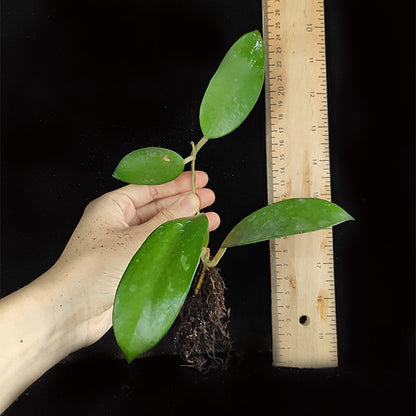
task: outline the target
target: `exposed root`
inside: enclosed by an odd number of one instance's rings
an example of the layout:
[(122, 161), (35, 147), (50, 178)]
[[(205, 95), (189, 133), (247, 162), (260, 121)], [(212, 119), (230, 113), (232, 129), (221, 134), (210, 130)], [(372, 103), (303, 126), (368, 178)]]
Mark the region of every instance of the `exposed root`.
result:
[(174, 336), (174, 345), (180, 357), (186, 362), (185, 366), (192, 367), (201, 372), (207, 372), (211, 370), (223, 370), (227, 368), (231, 355), (231, 341), (228, 326), (231, 310), (226, 308), (224, 294), (226, 287), (217, 267), (206, 269), (203, 281), (199, 289), (195, 292), (202, 269), (200, 264), (188, 297), (178, 317), (178, 328)]

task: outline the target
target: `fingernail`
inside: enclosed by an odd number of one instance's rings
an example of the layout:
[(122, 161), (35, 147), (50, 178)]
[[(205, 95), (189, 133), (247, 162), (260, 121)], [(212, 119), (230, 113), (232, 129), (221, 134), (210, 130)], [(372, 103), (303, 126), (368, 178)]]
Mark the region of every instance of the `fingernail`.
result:
[(180, 203), (183, 209), (188, 213), (192, 214), (196, 212), (199, 206), (199, 199), (195, 194), (191, 193), (181, 199)]

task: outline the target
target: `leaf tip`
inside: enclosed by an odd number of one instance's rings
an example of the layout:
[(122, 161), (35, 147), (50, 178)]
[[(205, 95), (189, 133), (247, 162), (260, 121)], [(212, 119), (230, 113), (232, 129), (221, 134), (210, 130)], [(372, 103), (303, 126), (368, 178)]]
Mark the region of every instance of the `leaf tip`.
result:
[(256, 29), (251, 32), (251, 33), (256, 36), (262, 38), (262, 36), (261, 32), (257, 29)]
[(344, 210), (345, 214), (345, 220), (343, 221), (355, 221), (355, 218), (349, 214), (345, 211)]
[(339, 214), (340, 221), (336, 224), (333, 225), (336, 225), (348, 221), (355, 221), (355, 218), (352, 216), (346, 211), (338, 205), (331, 202), (332, 205), (336, 207), (337, 207)]
[(125, 350), (122, 350), (126, 360), (128, 364), (130, 364), (139, 356), (135, 354), (133, 354), (129, 351)]

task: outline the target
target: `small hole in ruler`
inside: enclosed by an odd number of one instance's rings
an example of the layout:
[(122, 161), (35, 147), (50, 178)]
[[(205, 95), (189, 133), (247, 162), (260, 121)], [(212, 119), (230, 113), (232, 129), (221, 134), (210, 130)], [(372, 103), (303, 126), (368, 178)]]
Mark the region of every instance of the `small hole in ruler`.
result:
[(299, 323), (304, 326), (308, 326), (310, 322), (310, 320), (308, 316), (306, 315), (301, 315), (299, 319)]

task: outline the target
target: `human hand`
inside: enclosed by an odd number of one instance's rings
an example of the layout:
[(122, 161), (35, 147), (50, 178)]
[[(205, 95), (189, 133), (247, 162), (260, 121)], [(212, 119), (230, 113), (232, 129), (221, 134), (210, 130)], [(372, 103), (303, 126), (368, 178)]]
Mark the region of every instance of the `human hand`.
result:
[[(102, 337), (112, 324), (112, 307), (117, 286), (130, 260), (150, 233), (161, 224), (169, 220), (194, 215), (198, 208), (204, 208), (214, 203), (215, 195), (211, 190), (204, 188), (208, 181), (208, 176), (203, 172), (195, 172), (196, 195), (191, 193), (191, 174), (187, 172), (179, 176), (176, 180), (163, 185), (151, 186), (129, 185), (103, 195), (89, 204), (61, 256), (53, 267), (33, 282), (0, 300), (0, 413), (31, 384), (46, 371), (69, 354), (93, 343)], [(216, 213), (208, 212), (209, 229), (213, 230), (218, 227), (220, 220)]]
[[(208, 181), (208, 176), (203, 172), (195, 172), (196, 196), (191, 193), (191, 179), (190, 172), (185, 172), (172, 182), (155, 186), (129, 185), (108, 193), (93, 201), (87, 206), (81, 219), (57, 263), (42, 277), (43, 283), (58, 289), (56, 295), (60, 305), (70, 309), (77, 341), (76, 349), (92, 344), (103, 336), (112, 325), (112, 307), (117, 286), (130, 260), (151, 232), (160, 225), (169, 220), (194, 215), (199, 208), (203, 209), (213, 203), (216, 198), (212, 190), (204, 188)], [(210, 232), (218, 227), (220, 220), (216, 213), (208, 211), (209, 228)]]

